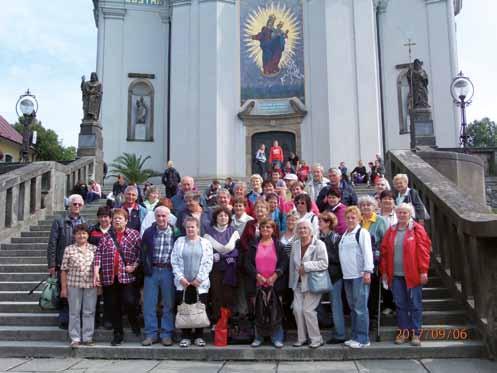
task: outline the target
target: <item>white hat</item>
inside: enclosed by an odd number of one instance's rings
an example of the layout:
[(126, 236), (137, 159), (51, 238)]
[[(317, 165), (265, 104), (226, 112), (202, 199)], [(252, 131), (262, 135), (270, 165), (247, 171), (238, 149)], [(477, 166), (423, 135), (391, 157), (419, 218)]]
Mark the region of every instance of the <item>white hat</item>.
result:
[(297, 175), (289, 173), (284, 176), (284, 180), (294, 181), (298, 180), (298, 179)]

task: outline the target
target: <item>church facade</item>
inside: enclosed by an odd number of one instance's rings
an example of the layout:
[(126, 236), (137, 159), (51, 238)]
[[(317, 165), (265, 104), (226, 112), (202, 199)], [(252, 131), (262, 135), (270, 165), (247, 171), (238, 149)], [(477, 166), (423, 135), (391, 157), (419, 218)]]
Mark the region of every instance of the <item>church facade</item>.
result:
[(458, 71), (455, 22), (463, 0), (93, 0), (98, 37), (96, 72), (104, 87), (101, 111), (105, 161), (109, 163), (123, 152), (152, 156), (147, 166), (161, 171), (170, 158), (182, 173), (197, 176), (244, 176), (251, 173), (256, 149), (261, 144), (278, 140), (287, 154), (292, 150), (309, 163), (319, 162), (325, 167), (334, 166), (343, 160), (351, 168), (361, 159), (368, 162), (375, 154), (391, 149), (410, 148), (410, 107), (408, 71), (412, 61), (419, 59), (427, 77), (428, 111), (416, 133), (425, 135), (442, 147), (455, 147), (459, 142), (458, 114), (450, 95), (450, 83)]

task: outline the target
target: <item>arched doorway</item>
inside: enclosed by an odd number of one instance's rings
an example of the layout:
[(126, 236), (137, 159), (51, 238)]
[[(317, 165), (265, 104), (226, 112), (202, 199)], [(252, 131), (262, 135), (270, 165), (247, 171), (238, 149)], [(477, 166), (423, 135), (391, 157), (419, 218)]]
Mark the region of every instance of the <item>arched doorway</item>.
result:
[(280, 146), (283, 148), (284, 157), (286, 160), (291, 152), (297, 153), (296, 150), (296, 138), (295, 134), (291, 132), (279, 131), (268, 131), (266, 132), (259, 132), (254, 134), (251, 139), (251, 147), (252, 173), (256, 172), (255, 171), (255, 155), (257, 150), (262, 143), (264, 143), (266, 147), (266, 155), (269, 159), (269, 150), (274, 140), (277, 140)]

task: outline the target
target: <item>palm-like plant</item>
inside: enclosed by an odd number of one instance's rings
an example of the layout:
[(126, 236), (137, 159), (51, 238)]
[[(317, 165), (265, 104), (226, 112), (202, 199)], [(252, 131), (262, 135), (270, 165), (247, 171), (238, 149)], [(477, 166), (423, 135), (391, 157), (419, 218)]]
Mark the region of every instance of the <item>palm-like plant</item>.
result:
[(116, 158), (110, 166), (112, 167), (111, 171), (113, 176), (121, 175), (125, 177), (129, 184), (142, 184), (148, 180), (151, 177), (160, 175), (159, 173), (151, 169), (144, 169), (143, 167), (146, 161), (152, 157), (148, 156), (144, 158), (135, 154), (123, 153), (122, 155)]

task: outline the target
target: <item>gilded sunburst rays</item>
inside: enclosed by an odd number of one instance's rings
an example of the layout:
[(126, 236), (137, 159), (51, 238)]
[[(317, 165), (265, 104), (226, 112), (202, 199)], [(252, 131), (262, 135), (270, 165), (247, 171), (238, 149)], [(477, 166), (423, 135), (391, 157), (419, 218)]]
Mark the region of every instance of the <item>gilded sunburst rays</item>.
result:
[(263, 68), (262, 51), (258, 40), (253, 40), (251, 36), (259, 34), (272, 14), (276, 18), (274, 23), (275, 27), (281, 22), (283, 23), (282, 29), (285, 33), (288, 29), (288, 35), (285, 46), (279, 65), (280, 68), (285, 68), (295, 55), (295, 48), (301, 37), (300, 30), (300, 23), (291, 9), (284, 4), (272, 2), (264, 7), (259, 6), (249, 14), (245, 23), (243, 30), (243, 40), (246, 46), (247, 52), (250, 57), (257, 65), (262, 72)]

